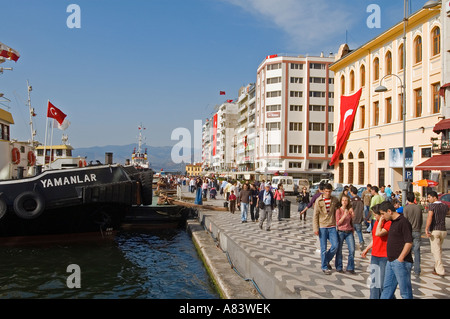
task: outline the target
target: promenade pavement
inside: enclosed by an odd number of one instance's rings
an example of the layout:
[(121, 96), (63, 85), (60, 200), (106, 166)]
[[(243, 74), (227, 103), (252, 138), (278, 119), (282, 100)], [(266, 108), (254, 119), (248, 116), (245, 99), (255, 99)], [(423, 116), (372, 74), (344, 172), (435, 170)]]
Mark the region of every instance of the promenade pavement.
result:
[[(300, 220), (297, 210), (297, 204), (294, 197), (288, 197), (291, 201), (291, 216), (280, 221), (274, 212), (271, 231), (261, 230), (256, 222), (252, 222), (249, 214), (247, 223), (241, 223), (239, 210), (234, 213), (199, 209), (199, 220), (216, 241), (218, 246), (228, 255), (230, 260), (242, 276), (253, 281), (264, 298), (308, 298), (321, 299), (326, 298), (337, 299), (341, 298), (362, 299), (370, 298), (368, 288), (370, 252), (365, 259), (361, 257), (356, 232), (355, 237), (356, 246), (355, 263), (356, 274), (344, 273), (339, 273), (335, 270), (334, 259), (331, 264), (333, 268), (331, 275), (325, 275), (321, 270), (318, 237), (313, 234), (312, 227), (312, 209), (308, 210), (306, 221)], [(412, 275), (413, 298), (424, 299), (446, 299), (450, 298), (450, 237), (444, 242), (443, 255), (444, 266), (449, 274), (443, 277), (432, 274), (434, 262), (430, 249), (429, 240), (423, 233), (421, 251), (421, 264), (422, 272), (420, 276)], [(217, 199), (208, 199), (204, 204), (213, 205), (223, 207), (224, 200), (219, 194)], [(347, 263), (347, 249), (344, 243), (343, 253), (344, 257), (344, 270)], [(371, 234), (363, 233), (366, 245), (371, 242)], [(193, 194), (183, 189), (183, 196), (193, 197)], [(450, 227), (450, 219), (447, 217), (447, 227)], [(397, 288), (396, 297), (401, 298)]]

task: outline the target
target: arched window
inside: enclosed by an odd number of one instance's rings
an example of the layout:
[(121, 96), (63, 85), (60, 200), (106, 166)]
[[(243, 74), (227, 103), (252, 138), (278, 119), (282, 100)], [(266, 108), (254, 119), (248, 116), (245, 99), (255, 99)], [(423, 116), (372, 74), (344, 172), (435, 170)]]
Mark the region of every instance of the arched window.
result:
[(414, 45), (415, 59), (415, 63), (418, 63), (422, 61), (422, 40), (421, 36), (417, 36), (414, 41)]
[(348, 156), (348, 159), (353, 159), (354, 157), (352, 152), (350, 152)]
[(345, 95), (345, 78), (343, 74), (341, 77), (340, 83), (341, 87), (341, 95)]
[(392, 74), (392, 55), (391, 51), (388, 51), (386, 54), (385, 59), (386, 71), (386, 75), (388, 74)]
[(365, 85), (365, 67), (363, 64), (360, 68), (360, 83), (361, 87), (364, 87)]
[(353, 92), (355, 88), (355, 75), (353, 69), (350, 73), (350, 92)]
[(377, 58), (375, 58), (373, 62), (374, 76), (374, 81), (378, 80), (379, 78), (379, 59)]
[(436, 55), (440, 53), (440, 29), (439, 27), (435, 27), (432, 31), (432, 56)]
[(404, 47), (402, 43), (399, 47), (398, 52), (399, 66), (399, 70), (403, 70), (404, 66), (404, 56), (403, 58), (404, 53), (403, 49)]
[[(362, 185), (365, 184), (364, 178), (365, 176), (364, 174), (365, 170), (365, 166), (364, 161), (359, 161), (358, 164), (358, 184)], [(361, 150), (358, 155), (359, 160), (360, 159), (364, 159), (364, 154)]]
[(358, 154), (358, 158), (360, 159), (364, 159), (364, 154), (361, 150)]

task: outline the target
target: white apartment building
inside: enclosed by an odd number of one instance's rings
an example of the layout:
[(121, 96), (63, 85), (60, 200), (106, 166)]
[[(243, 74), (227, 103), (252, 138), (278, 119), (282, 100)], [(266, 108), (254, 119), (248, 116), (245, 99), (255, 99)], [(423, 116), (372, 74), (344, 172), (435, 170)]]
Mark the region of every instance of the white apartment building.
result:
[(333, 132), (334, 128), (334, 73), (329, 70), (329, 65), (334, 62), (334, 57), (294, 56), (273, 55), (266, 58), (257, 69), (256, 96), (256, 172), (266, 175), (279, 173), (301, 178), (307, 178), (315, 182), (326, 176), (330, 177), (333, 171), (328, 165), (334, 150)]
[(212, 165), (214, 172), (220, 172), (236, 170), (236, 156), (234, 151), (235, 147), (235, 139), (236, 123), (238, 119), (238, 107), (237, 103), (228, 103), (228, 102), (216, 107), (216, 112), (212, 118), (212, 130), (211, 147)]
[(211, 146), (212, 136), (212, 119), (206, 119), (206, 120), (202, 127), (202, 171), (207, 171), (212, 169), (212, 150)]
[(255, 149), (256, 135), (255, 130), (256, 124), (255, 120), (256, 116), (256, 103), (255, 84), (251, 83), (246, 86), (241, 87), (239, 91), (237, 103), (238, 107), (238, 118), (236, 130), (236, 147), (235, 151), (237, 167), (237, 172), (253, 172), (255, 167)]

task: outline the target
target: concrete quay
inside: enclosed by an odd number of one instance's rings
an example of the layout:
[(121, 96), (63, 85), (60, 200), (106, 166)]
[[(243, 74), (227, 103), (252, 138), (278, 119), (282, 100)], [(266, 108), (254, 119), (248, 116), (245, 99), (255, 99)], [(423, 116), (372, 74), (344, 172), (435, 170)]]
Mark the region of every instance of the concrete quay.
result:
[[(299, 221), (295, 200), (291, 196), (291, 217), (278, 221), (277, 213), (273, 214), (271, 231), (260, 230), (257, 223), (250, 220), (246, 223), (241, 223), (239, 210), (235, 213), (199, 209), (198, 220), (188, 221), (188, 228), (192, 235), (193, 240), (223, 298), (228, 299), (249, 299), (256, 298), (279, 299), (369, 299), (368, 287), (370, 252), (365, 260), (360, 255), (358, 240), (356, 235), (355, 274), (336, 272), (333, 258), (331, 275), (324, 275), (320, 268), (320, 256), (318, 240), (312, 231), (312, 210), (308, 210), (307, 221)], [(450, 236), (444, 241), (443, 253), (444, 265), (449, 275), (441, 277), (432, 274), (434, 263), (428, 238), (423, 235), (421, 250), (421, 264), (422, 272), (420, 276), (411, 275), (414, 299), (450, 299)], [(219, 194), (217, 199), (208, 199), (205, 203), (222, 207), (224, 201)], [(371, 234), (363, 233), (366, 246), (371, 242)], [(344, 270), (347, 262), (347, 249), (344, 243)], [(182, 196), (195, 196), (185, 191)], [(396, 297), (401, 298), (397, 288)], [(450, 219), (447, 219), (448, 226), (450, 230)]]

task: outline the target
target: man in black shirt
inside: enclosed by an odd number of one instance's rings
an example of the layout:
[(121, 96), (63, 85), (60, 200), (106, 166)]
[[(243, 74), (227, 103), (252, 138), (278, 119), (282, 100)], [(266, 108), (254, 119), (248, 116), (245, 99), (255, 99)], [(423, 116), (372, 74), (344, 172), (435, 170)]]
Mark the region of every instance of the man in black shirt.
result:
[(411, 251), (413, 241), (411, 224), (403, 215), (398, 213), (391, 202), (386, 201), (380, 204), (380, 211), (383, 217), (387, 221), (392, 221), (387, 242), (387, 253), (388, 261), (386, 267), (384, 285), (380, 299), (392, 299), (398, 285), (400, 289), (400, 294), (403, 299), (413, 299), (411, 280), (411, 272), (413, 261)]

